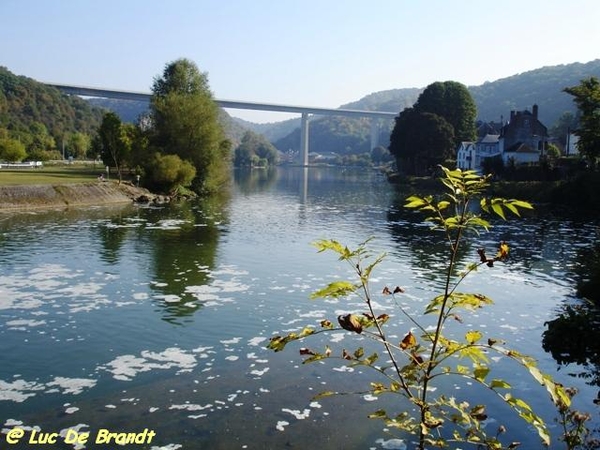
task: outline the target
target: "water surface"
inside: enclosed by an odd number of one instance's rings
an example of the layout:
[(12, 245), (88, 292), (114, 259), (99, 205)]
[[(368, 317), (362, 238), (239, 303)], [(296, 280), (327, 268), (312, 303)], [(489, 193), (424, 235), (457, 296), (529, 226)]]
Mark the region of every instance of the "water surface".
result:
[[(149, 429), (157, 432), (153, 440), (130, 448), (304, 448), (309, 442), (323, 448), (403, 448), (379, 421), (365, 420), (366, 415), (384, 406), (395, 412), (406, 406), (367, 395), (335, 397), (313, 401), (312, 396), (323, 390), (365, 391), (374, 375), (361, 368), (348, 369), (339, 360), (304, 366), (296, 344), (280, 354), (265, 350), (269, 338), (342, 313), (363, 310), (357, 299), (318, 302), (307, 297), (332, 279), (349, 276), (350, 270), (332, 255), (317, 254), (310, 242), (329, 237), (353, 246), (370, 237), (372, 250), (389, 254), (374, 276), (374, 292), (385, 286), (403, 285), (407, 293), (401, 300), (407, 309), (418, 313), (441, 286), (440, 262), (446, 253), (442, 237), (433, 237), (417, 216), (401, 208), (406, 194), (396, 194), (379, 174), (365, 170), (309, 169), (280, 169), (236, 174), (232, 194), (219, 199), (157, 207), (103, 207), (0, 215), (0, 417), (5, 433), (15, 425), (55, 432), (72, 428), (95, 437), (100, 429), (131, 432)], [(598, 416), (592, 401), (598, 391), (583, 378), (569, 377), (569, 372), (584, 374), (598, 367), (560, 366), (542, 347), (544, 323), (556, 317), (562, 305), (579, 302), (574, 296), (582, 253), (597, 241), (598, 225), (594, 220), (546, 213), (542, 216), (501, 223), (465, 250), (463, 262), (476, 257), (476, 248), (481, 244), (492, 251), (500, 240), (509, 240), (513, 249), (510, 261), (468, 278), (463, 289), (481, 292), (496, 300), (496, 305), (464, 317), (464, 324), (449, 333), (464, 333), (465, 328), (478, 328), (537, 358), (541, 369), (582, 390), (577, 403)], [(552, 422), (551, 408), (543, 392), (513, 367), (499, 363), (496, 374), (510, 378), (519, 391)], [(499, 406), (491, 412), (490, 428), (503, 421), (527, 448), (539, 448), (531, 433)], [(390, 300), (380, 297), (377, 306), (391, 316), (399, 340), (412, 327)], [(352, 335), (340, 332), (332, 335), (334, 351), (357, 347)], [(450, 382), (439, 389), (468, 392), (475, 400), (480, 393), (464, 383)], [(53, 448), (80, 448), (59, 442)]]

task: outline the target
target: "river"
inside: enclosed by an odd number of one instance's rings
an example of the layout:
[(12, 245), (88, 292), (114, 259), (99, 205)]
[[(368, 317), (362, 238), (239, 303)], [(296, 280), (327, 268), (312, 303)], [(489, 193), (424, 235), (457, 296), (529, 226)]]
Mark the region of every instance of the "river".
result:
[[(375, 375), (362, 368), (349, 368), (338, 360), (304, 365), (296, 345), (276, 354), (264, 348), (270, 338), (360, 308), (354, 301), (309, 300), (309, 295), (332, 280), (347, 277), (350, 269), (331, 255), (317, 253), (311, 242), (328, 237), (353, 246), (371, 237), (370, 249), (388, 254), (373, 276), (374, 291), (399, 284), (407, 291), (400, 300), (410, 312), (418, 313), (439, 292), (444, 251), (443, 238), (432, 233), (417, 215), (402, 208), (407, 193), (396, 193), (381, 175), (367, 169), (283, 168), (236, 173), (231, 193), (221, 198), (156, 207), (111, 206), (0, 215), (0, 418), (5, 438), (12, 427), (25, 429), (25, 436), (10, 448), (115, 448), (114, 443), (103, 447), (92, 443), (102, 432), (148, 432), (126, 448), (155, 449), (305, 448), (307, 444), (324, 449), (406, 448), (382, 422), (365, 418), (378, 408), (401, 408), (388, 397), (378, 399), (369, 395), (338, 396), (312, 400), (317, 393), (328, 390), (355, 392), (367, 390)], [(463, 289), (486, 294), (496, 303), (463, 318), (463, 328), (477, 328), (536, 358), (541, 369), (565, 384), (580, 389), (575, 406), (590, 412), (598, 428), (598, 406), (592, 402), (598, 391), (598, 365), (566, 355), (564, 348), (553, 348), (565, 363), (559, 364), (552, 356), (552, 342), (542, 345), (547, 322), (557, 319), (567, 305), (581, 305), (574, 292), (579, 279), (583, 278), (590, 251), (598, 240), (598, 219), (540, 209), (536, 215), (500, 223), (469, 246), (462, 259), (475, 258), (479, 244), (493, 251), (500, 240), (507, 240), (513, 249), (509, 261), (475, 273), (466, 280)], [(558, 431), (545, 391), (513, 367), (499, 361), (496, 374), (512, 381), (515, 387), (547, 420), (556, 438)], [(529, 449), (542, 447), (522, 421), (492, 402), (488, 427), (506, 424), (511, 437)], [(390, 314), (399, 340), (412, 326), (388, 300), (378, 300), (382, 312)], [(63, 434), (53, 445), (26, 443), (32, 429)], [(330, 336), (335, 351), (352, 347), (354, 334), (338, 331)], [(458, 394), (469, 387), (458, 383), (444, 386)], [(74, 430), (65, 444), (67, 429)]]

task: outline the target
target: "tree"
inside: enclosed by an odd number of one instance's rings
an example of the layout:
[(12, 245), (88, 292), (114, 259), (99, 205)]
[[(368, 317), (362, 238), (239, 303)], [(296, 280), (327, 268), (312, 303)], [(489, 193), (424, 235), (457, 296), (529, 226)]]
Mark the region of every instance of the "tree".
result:
[(390, 138), (390, 151), (396, 159), (399, 169), (408, 175), (425, 175), (431, 166), (439, 164), (453, 157), (455, 150), (460, 142), (474, 140), (476, 136), (475, 120), (476, 116), (476, 106), (467, 88), (458, 82), (448, 81), (444, 82), (436, 82), (428, 86), (419, 97), (413, 108), (406, 108), (396, 119), (395, 125)]
[(573, 113), (569, 111), (565, 111), (557, 120), (555, 124), (550, 128), (549, 133), (552, 136), (558, 138), (560, 142), (564, 145), (567, 143), (567, 136), (570, 132), (574, 131), (577, 127), (577, 119)]
[(419, 97), (414, 107), (421, 112), (425, 112), (432, 113), (444, 118), (454, 128), (454, 148), (457, 148), (461, 141), (473, 141), (476, 137), (476, 128), (475, 123), (477, 112), (476, 105), (466, 86), (460, 83), (453, 81), (448, 81), (444, 82), (435, 82), (428, 86)]
[(273, 165), (277, 163), (278, 157), (278, 151), (265, 137), (251, 131), (247, 131), (242, 138), (240, 145), (235, 149), (234, 165), (239, 166), (243, 166), (252, 165), (252, 156), (257, 156), (259, 161), (264, 161), (269, 165)]
[(579, 151), (588, 161), (594, 169), (596, 166), (596, 161), (600, 154), (600, 82), (598, 78), (594, 77), (581, 80), (579, 85), (572, 87), (565, 88), (564, 91), (574, 97), (574, 101), (580, 114), (579, 125), (575, 133), (579, 138), (578, 147)]
[(129, 157), (130, 147), (124, 139), (123, 127), (120, 119), (114, 112), (107, 112), (104, 116), (98, 132), (98, 140), (96, 144), (104, 163), (108, 166), (113, 165), (116, 169), (120, 183), (122, 179), (122, 167)]
[(75, 158), (85, 158), (87, 154), (91, 147), (91, 140), (90, 136), (84, 133), (76, 132), (69, 135), (67, 141), (67, 147)]
[(10, 162), (19, 162), (23, 160), (27, 155), (25, 147), (22, 143), (17, 140), (8, 138), (2, 138), (0, 141), (0, 160), (4, 160)]
[(383, 146), (378, 146), (373, 148), (370, 155), (371, 161), (375, 164), (381, 164), (389, 162), (393, 160), (392, 156), (388, 149)]
[(390, 151), (396, 158), (398, 169), (405, 174), (419, 176), (426, 175), (435, 166), (442, 163), (453, 155), (454, 132), (452, 127), (443, 117), (430, 113), (419, 112), (414, 108), (406, 108), (396, 119), (396, 123), (390, 138)]
[(164, 154), (178, 155), (182, 160), (189, 160), (197, 172), (191, 187), (197, 192), (214, 192), (228, 179), (229, 155), (230, 145), (225, 141), (223, 131), (218, 120), (218, 109), (208, 85), (207, 73), (201, 73), (193, 62), (187, 59), (180, 59), (166, 65), (162, 77), (155, 78), (151, 103), (152, 130), (150, 140), (151, 146)]

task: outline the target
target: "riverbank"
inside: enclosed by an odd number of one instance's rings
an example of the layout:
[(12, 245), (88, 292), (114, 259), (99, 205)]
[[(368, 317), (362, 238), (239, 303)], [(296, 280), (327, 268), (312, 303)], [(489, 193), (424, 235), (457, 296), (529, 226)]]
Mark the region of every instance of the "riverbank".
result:
[[(592, 212), (600, 210), (600, 175), (596, 172), (585, 172), (571, 179), (556, 181), (495, 181), (491, 184), (489, 195), (507, 198), (516, 198), (538, 204), (559, 205), (582, 209)], [(388, 181), (400, 190), (415, 190), (431, 192), (442, 192), (442, 185), (436, 177), (400, 177), (396, 174), (387, 174)]]
[(10, 185), (0, 186), (0, 212), (46, 208), (61, 208), (77, 206), (140, 202), (165, 202), (169, 197), (158, 196), (143, 188), (138, 187), (126, 182), (119, 183), (111, 181), (93, 181), (95, 182), (55, 184), (20, 185)]

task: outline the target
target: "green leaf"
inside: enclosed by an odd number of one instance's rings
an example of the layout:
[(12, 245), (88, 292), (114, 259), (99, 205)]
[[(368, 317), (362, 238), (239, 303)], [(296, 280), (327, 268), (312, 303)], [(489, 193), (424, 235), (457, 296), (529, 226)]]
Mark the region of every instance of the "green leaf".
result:
[(440, 211), (446, 208), (450, 205), (450, 202), (448, 201), (439, 201), (437, 205), (438, 210), (440, 210)]
[(494, 379), (490, 382), (490, 386), (492, 389), (501, 388), (506, 389), (510, 389), (512, 386), (510, 384), (503, 380), (499, 379)]
[(530, 203), (525, 201), (516, 200), (512, 199), (514, 200), (510, 200), (511, 204), (515, 206), (516, 207), (527, 209), (533, 209), (533, 207)]
[(502, 207), (503, 206), (495, 201), (499, 199), (494, 199), (491, 206), (493, 211), (499, 216), (503, 219), (506, 219)]
[(315, 292), (310, 295), (310, 299), (323, 298), (337, 298), (341, 297), (346, 296), (356, 291), (357, 287), (353, 284), (347, 281), (337, 281), (331, 283), (326, 287)]
[(307, 364), (325, 359), (327, 358), (327, 356), (323, 354), (319, 353), (317, 353), (307, 358), (302, 361), (302, 364)]
[(486, 363), (489, 361), (487, 357), (479, 348), (472, 346), (462, 347), (459, 353), (462, 358), (466, 357), (470, 358), (473, 362), (478, 363), (482, 363), (482, 362)]
[(313, 397), (313, 400), (317, 400), (323, 398), (335, 395), (337, 395), (337, 393), (333, 391), (326, 391), (322, 392)]
[(486, 366), (480, 365), (475, 368), (474, 372), (474, 376), (478, 381), (483, 382), (490, 371), (490, 368)]
[(470, 344), (474, 344), (482, 338), (483, 334), (479, 331), (475, 330), (476, 331), (468, 331), (465, 336), (466, 341)]
[(404, 207), (409, 208), (418, 208), (422, 206), (427, 205), (427, 202), (423, 199), (419, 197), (415, 196), (411, 196), (406, 199), (408, 203), (404, 205)]
[(312, 243), (312, 245), (316, 247), (319, 252), (323, 252), (327, 250), (333, 251), (339, 254), (341, 258), (347, 258), (350, 253), (349, 249), (345, 246), (334, 240), (328, 240), (322, 239), (324, 240), (319, 240)]
[(367, 365), (371, 365), (378, 360), (378, 355), (377, 353), (373, 353), (373, 354), (363, 360), (363, 363)]

